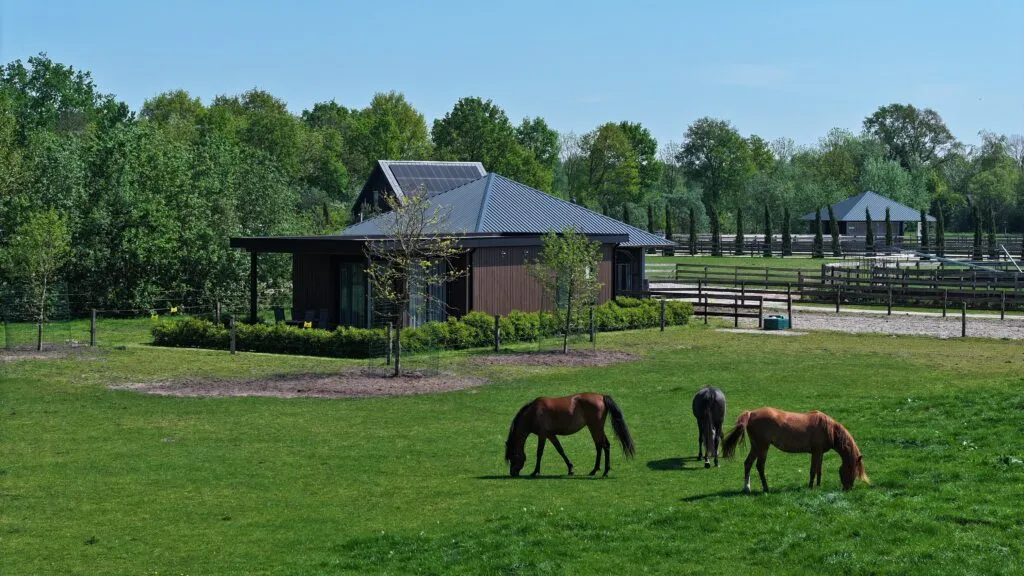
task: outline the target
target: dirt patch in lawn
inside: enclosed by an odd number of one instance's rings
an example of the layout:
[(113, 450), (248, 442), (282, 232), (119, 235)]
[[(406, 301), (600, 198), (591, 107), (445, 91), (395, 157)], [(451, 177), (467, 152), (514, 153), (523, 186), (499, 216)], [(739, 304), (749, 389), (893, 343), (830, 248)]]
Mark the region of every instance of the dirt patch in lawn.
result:
[(557, 351), (515, 352), (482, 356), (474, 358), (473, 362), (480, 365), (514, 365), (537, 366), (559, 366), (576, 367), (603, 366), (637, 360), (641, 357), (627, 352), (613, 350), (570, 350), (568, 354)]
[(20, 349), (0, 350), (0, 363), (5, 363), (26, 360), (57, 360), (69, 358), (76, 359), (94, 359), (97, 355), (96, 350), (91, 348), (56, 348), (48, 349), (44, 347), (43, 351), (38, 351), (34, 349)]
[(411, 373), (398, 377), (386, 376), (381, 373), (360, 368), (354, 368), (334, 373), (292, 374), (273, 375), (256, 379), (246, 379), (186, 378), (169, 381), (115, 385), (111, 388), (168, 396), (218, 397), (235, 396), (266, 396), (288, 398), (304, 397), (325, 398), (347, 398), (413, 395), (458, 390), (475, 387), (486, 383), (485, 379), (445, 374), (426, 375)]

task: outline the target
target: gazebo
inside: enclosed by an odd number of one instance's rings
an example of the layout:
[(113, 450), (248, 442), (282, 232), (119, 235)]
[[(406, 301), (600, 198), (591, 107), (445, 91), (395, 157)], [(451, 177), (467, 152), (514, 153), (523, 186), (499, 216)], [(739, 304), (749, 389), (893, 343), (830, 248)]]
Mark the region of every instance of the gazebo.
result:
[[(903, 236), (906, 223), (920, 223), (920, 211), (885, 197), (873, 191), (866, 191), (832, 205), (833, 212), (839, 225), (839, 232), (844, 235), (863, 236), (867, 233), (866, 213), (869, 209), (876, 236), (885, 234), (885, 219), (886, 209), (889, 209), (894, 235)], [(814, 225), (816, 213), (811, 211), (800, 219), (808, 222), (808, 231), (815, 234)], [(830, 226), (827, 210), (822, 210), (822, 228), (827, 232)], [(934, 216), (926, 215), (928, 222), (935, 222)]]

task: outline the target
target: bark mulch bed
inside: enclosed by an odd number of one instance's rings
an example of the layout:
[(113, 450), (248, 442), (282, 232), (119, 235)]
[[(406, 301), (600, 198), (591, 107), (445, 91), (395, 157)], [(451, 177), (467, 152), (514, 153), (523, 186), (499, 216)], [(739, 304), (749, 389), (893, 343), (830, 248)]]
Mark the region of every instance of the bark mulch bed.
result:
[(186, 378), (170, 381), (116, 385), (111, 388), (167, 396), (218, 397), (233, 396), (266, 396), (286, 398), (306, 397), (321, 398), (347, 398), (413, 395), (458, 390), (475, 387), (485, 383), (484, 379), (447, 374), (425, 375), (410, 373), (397, 378), (362, 368), (353, 368), (334, 373), (294, 374), (280, 374), (257, 379), (246, 379)]
[(568, 354), (557, 351), (513, 352), (502, 354), (493, 354), (474, 358), (473, 362), (480, 365), (510, 365), (533, 366), (557, 366), (576, 367), (603, 366), (630, 361), (639, 360), (641, 356), (626, 352), (614, 350), (570, 350)]

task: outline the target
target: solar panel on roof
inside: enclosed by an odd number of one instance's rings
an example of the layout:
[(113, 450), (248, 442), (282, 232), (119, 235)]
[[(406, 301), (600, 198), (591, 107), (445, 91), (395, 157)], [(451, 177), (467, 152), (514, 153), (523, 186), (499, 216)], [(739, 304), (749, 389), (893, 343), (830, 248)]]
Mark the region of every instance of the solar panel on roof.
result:
[(477, 179), (481, 176), (479, 167), (472, 165), (418, 164), (391, 164), (391, 171), (403, 191), (411, 192), (423, 188), (429, 196), (450, 190)]

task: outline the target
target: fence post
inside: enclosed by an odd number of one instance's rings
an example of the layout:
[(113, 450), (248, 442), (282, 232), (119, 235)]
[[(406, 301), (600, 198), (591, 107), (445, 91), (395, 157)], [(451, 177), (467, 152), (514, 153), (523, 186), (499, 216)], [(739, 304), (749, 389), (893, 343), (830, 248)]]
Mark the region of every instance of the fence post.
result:
[[(589, 309), (590, 335), (589, 333), (591, 343), (595, 343), (596, 328), (594, 308), (592, 304)], [(664, 296), (663, 298), (663, 305), (664, 303)]]
[(704, 324), (707, 325), (708, 323), (708, 297), (706, 294), (704, 297)]
[(236, 320), (233, 314), (230, 319), (230, 354), (234, 355), (236, 352)]
[(660, 330), (663, 331), (665, 330), (665, 319), (666, 301), (663, 295), (660, 302)]
[(888, 291), (887, 314), (889, 316), (891, 316), (893, 300), (892, 289), (889, 285)]
[(967, 303), (965, 300), (962, 304), (962, 337), (966, 337), (966, 319)]
[(836, 290), (835, 309), (838, 314), (840, 312), (841, 290), (841, 286), (836, 286)]
[(97, 337), (97, 323), (96, 310), (91, 308), (90, 325), (90, 346), (95, 348)]
[(793, 327), (792, 308), (792, 304), (791, 283), (787, 283), (787, 315), (790, 329)]
[(393, 326), (392, 322), (388, 322), (386, 329), (386, 337), (387, 341), (386, 346), (386, 365), (391, 367), (393, 348)]
[(702, 294), (702, 288), (703, 284), (701, 279), (698, 279), (698, 300), (699, 300)]
[(738, 327), (739, 302), (738, 300), (734, 298), (734, 327)]
[(43, 325), (41, 319), (37, 324), (38, 331), (37, 332), (37, 351), (42, 351), (43, 329)]
[(942, 310), (942, 316), (944, 319), (947, 315), (948, 293), (948, 289), (943, 289)]
[(758, 327), (759, 329), (763, 328), (763, 295), (758, 298)]
[(1006, 295), (1005, 291), (1001, 293), (1001, 314), (1000, 316), (1001, 320), (1005, 320), (1006, 299)]
[(495, 315), (494, 318), (495, 325), (494, 334), (494, 351), (497, 352), (500, 350), (500, 315)]
[(740, 292), (740, 294), (743, 301), (742, 303), (745, 305), (745, 281), (740, 281), (741, 294)]

